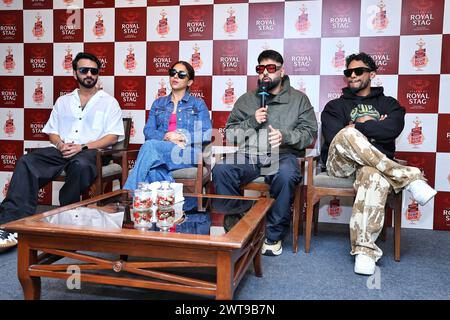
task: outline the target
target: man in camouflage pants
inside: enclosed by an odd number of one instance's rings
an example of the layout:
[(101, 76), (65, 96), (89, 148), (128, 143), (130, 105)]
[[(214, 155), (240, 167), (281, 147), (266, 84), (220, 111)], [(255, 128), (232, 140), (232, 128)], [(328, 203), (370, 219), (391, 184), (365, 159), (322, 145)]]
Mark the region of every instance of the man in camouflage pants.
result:
[(350, 224), (351, 255), (355, 255), (355, 272), (359, 274), (370, 275), (375, 272), (375, 262), (381, 258), (382, 252), (375, 242), (383, 227), (384, 219), (384, 210), (387, 197), (390, 191), (400, 192), (404, 188), (409, 191), (417, 202), (422, 205), (429, 201), (437, 192), (426, 183), (421, 171), (417, 168), (401, 165), (393, 160), (395, 149), (395, 140), (403, 129), (405, 111), (394, 98), (384, 96), (382, 88), (371, 88), (370, 84), (377, 68), (372, 58), (364, 53), (348, 56), (346, 62), (347, 69), (344, 73), (348, 81), (348, 87), (343, 89), (343, 96), (330, 102), (326, 105), (322, 114), (322, 132), (324, 136), (324, 143), (321, 154), (322, 160), (326, 165), (328, 175), (342, 178), (354, 175), (355, 179), (354, 186), (356, 193)]

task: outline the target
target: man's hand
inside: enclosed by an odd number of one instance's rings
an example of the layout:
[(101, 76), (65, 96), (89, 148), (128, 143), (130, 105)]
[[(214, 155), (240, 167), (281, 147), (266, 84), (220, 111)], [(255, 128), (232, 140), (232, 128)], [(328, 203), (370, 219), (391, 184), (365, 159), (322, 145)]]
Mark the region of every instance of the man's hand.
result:
[(365, 123), (366, 121), (375, 120), (376, 120), (376, 119), (370, 116), (362, 116), (364, 117), (360, 117), (355, 120), (356, 122), (361, 123)]
[(282, 134), (280, 130), (276, 129), (274, 129), (270, 124), (269, 127), (270, 130), (268, 140), (269, 138), (269, 142), (272, 148), (276, 148), (280, 146), (282, 141)]
[(82, 146), (80, 144), (68, 143), (63, 143), (58, 146), (58, 148), (61, 152), (63, 156), (63, 158), (70, 158), (74, 156), (82, 150)]
[(255, 113), (255, 117), (258, 124), (260, 124), (267, 121), (267, 105), (266, 107), (257, 109)]

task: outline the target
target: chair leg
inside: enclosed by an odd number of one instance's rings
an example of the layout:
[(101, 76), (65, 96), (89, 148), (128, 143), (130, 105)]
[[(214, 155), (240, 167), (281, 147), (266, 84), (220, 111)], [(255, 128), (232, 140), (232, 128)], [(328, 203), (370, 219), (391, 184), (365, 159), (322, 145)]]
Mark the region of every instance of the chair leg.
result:
[(387, 226), (388, 228), (387, 220), (388, 222), (386, 211), (387, 213), (387, 207), (386, 205), (384, 212), (385, 210), (385, 215), (384, 220), (383, 227), (380, 234), (380, 239), (384, 242), (386, 241), (387, 237)]
[(394, 218), (394, 257), (395, 261), (399, 262), (400, 260), (400, 246), (401, 232), (402, 200), (402, 194), (400, 193), (395, 196), (396, 197), (395, 202), (395, 210), (393, 210)]
[(304, 185), (302, 185), (300, 189), (300, 197), (299, 202), (300, 200), (299, 213), (299, 234), (302, 235), (303, 235), (303, 228), (304, 222), (303, 224), (304, 219), (305, 207), (305, 194)]
[(302, 189), (300, 185), (297, 185), (295, 189), (294, 197), (293, 216), (293, 252), (297, 254), (298, 248), (298, 244), (299, 226), (299, 222), (301, 214), (301, 199), (300, 201), (301, 193)]
[(313, 213), (314, 209), (314, 205), (312, 202), (312, 196), (307, 196), (306, 214), (306, 218), (305, 239), (305, 252), (309, 254), (310, 249), (311, 235), (312, 231)]
[(319, 202), (314, 205), (314, 236), (317, 236), (318, 234), (318, 220), (319, 212), (320, 202)]

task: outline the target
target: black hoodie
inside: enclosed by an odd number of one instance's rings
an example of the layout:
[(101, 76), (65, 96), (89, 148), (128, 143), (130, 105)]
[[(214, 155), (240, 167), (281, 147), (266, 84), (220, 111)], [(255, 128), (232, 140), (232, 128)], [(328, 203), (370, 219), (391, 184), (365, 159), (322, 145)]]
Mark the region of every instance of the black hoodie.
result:
[(404, 121), (405, 109), (392, 97), (384, 96), (382, 87), (372, 87), (369, 95), (362, 97), (356, 95), (347, 88), (342, 88), (343, 94), (340, 98), (331, 101), (327, 103), (321, 115), (321, 119), (323, 142), (321, 152), (322, 164), (326, 164), (329, 146), (336, 134), (342, 129), (348, 125), (351, 120), (355, 118), (355, 111), (365, 111), (369, 114), (376, 114), (378, 110), (379, 116), (387, 115), (386, 119), (381, 121), (375, 120), (362, 123), (355, 122), (355, 128), (365, 135), (372, 144), (379, 150), (393, 160), (395, 149), (395, 140), (400, 134), (404, 127)]

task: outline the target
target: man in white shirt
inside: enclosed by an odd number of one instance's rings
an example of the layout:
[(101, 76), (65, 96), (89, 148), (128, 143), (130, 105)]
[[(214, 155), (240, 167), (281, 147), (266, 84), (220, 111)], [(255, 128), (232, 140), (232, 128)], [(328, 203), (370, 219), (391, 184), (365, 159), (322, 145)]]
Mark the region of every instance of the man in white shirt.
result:
[[(53, 147), (41, 148), (20, 158), (17, 163), (5, 198), (0, 206), (0, 224), (35, 214), (39, 189), (51, 181), (64, 170), (66, 174), (65, 183), (60, 191), (59, 198), (61, 206), (79, 201), (81, 193), (91, 185), (97, 176), (96, 163), (96, 157), (97, 149), (106, 148), (123, 139), (124, 133), (122, 118), (122, 112), (116, 99), (102, 90), (98, 90), (96, 85), (101, 64), (97, 57), (87, 53), (78, 53), (73, 62), (73, 74), (78, 83), (80, 88), (64, 96), (59, 97), (55, 104), (49, 119), (42, 131), (48, 134)], [(0, 249), (3, 242), (18, 241), (9, 233), (0, 229)]]

